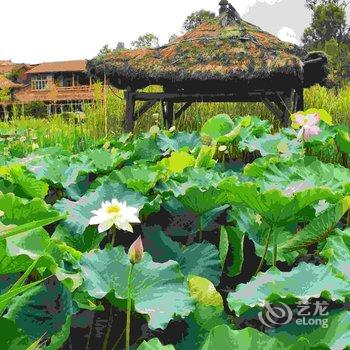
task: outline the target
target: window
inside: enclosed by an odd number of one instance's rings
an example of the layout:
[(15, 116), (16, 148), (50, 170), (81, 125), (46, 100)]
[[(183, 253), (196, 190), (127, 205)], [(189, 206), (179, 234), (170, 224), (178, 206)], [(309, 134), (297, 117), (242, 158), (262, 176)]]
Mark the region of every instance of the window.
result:
[(48, 87), (48, 83), (47, 76), (45, 75), (37, 75), (31, 79), (31, 86), (33, 90), (46, 90)]

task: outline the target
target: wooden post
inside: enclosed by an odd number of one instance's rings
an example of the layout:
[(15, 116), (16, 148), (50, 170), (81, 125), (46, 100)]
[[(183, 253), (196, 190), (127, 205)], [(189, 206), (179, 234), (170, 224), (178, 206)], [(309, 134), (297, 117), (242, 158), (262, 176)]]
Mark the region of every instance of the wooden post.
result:
[(174, 103), (169, 101), (165, 101), (164, 103), (163, 112), (163, 117), (164, 123), (167, 128), (171, 127), (173, 125), (174, 113)]
[(297, 89), (296, 90), (297, 101), (296, 106), (296, 111), (303, 111), (304, 109), (304, 91), (303, 86), (302, 86)]
[(125, 92), (126, 107), (125, 114), (125, 131), (128, 132), (132, 132), (133, 130), (134, 124), (135, 104), (135, 93), (129, 86)]

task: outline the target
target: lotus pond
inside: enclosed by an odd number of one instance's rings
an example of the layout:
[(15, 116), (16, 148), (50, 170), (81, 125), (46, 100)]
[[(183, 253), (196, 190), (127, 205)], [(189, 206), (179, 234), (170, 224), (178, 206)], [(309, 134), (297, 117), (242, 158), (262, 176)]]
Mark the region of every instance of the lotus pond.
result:
[(0, 160), (0, 348), (5, 350), (40, 349), (87, 349), (189, 350), (264, 349), (344, 349), (350, 346), (350, 172), (349, 168), (350, 140), (348, 127), (333, 124), (331, 116), (323, 110), (309, 110), (292, 116), (292, 127), (274, 131), (268, 121), (249, 116), (231, 119), (228, 115), (219, 115), (207, 121), (199, 132), (178, 132), (174, 129), (162, 130), (156, 127), (136, 138), (130, 134), (77, 154), (70, 154), (58, 147), (39, 148), (24, 158), (15, 158), (5, 154)]

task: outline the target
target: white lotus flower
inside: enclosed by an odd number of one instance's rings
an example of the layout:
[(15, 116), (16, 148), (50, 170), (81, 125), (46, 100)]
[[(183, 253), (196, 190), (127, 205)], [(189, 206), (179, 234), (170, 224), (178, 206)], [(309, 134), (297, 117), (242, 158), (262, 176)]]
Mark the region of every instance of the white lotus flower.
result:
[(133, 232), (133, 227), (132, 229), (131, 223), (140, 223), (138, 216), (138, 209), (134, 207), (127, 206), (126, 202), (119, 202), (116, 198), (111, 201), (102, 202), (102, 205), (100, 209), (92, 211), (94, 215), (90, 220), (89, 225), (98, 225), (98, 232), (100, 233), (104, 232), (108, 230), (114, 225), (119, 229), (131, 232)]

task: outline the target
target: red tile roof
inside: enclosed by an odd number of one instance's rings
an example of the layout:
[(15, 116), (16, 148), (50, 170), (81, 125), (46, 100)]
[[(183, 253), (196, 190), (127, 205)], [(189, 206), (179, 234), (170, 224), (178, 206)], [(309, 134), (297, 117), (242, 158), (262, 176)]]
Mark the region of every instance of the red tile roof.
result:
[(23, 85), (19, 84), (13, 82), (5, 77), (6, 76), (0, 75), (0, 89), (9, 88), (18, 88), (22, 86)]
[(52, 73), (57, 72), (82, 72), (86, 70), (86, 61), (84, 60), (76, 60), (72, 61), (52, 62), (42, 63), (40, 64), (26, 72), (28, 74)]

